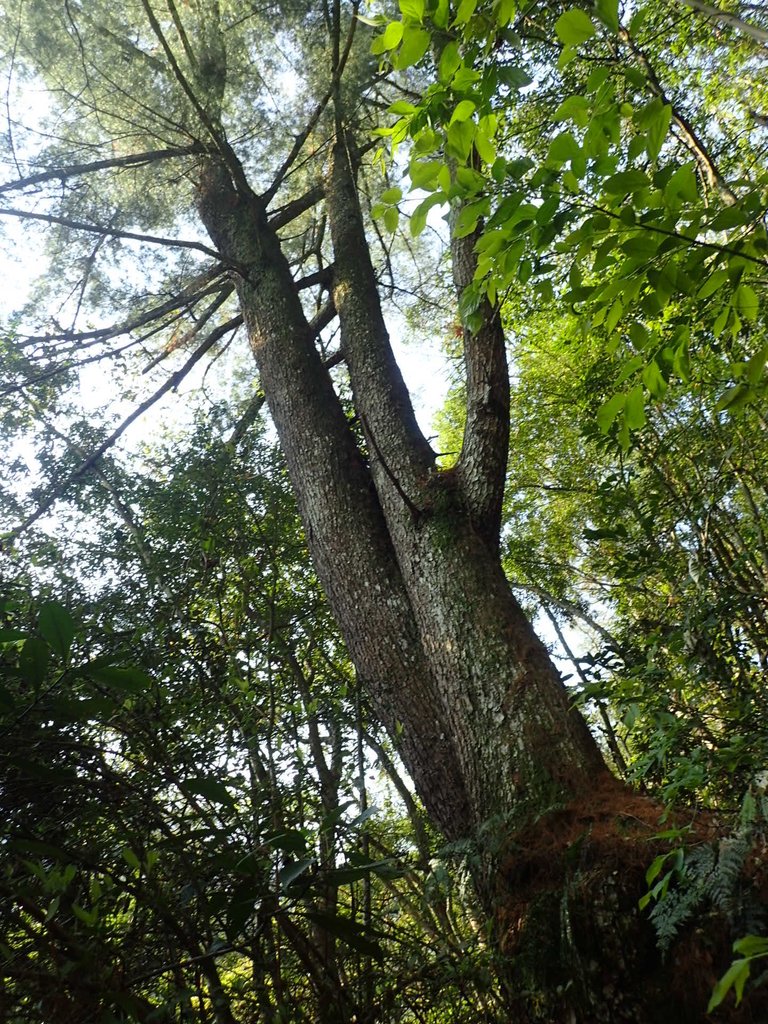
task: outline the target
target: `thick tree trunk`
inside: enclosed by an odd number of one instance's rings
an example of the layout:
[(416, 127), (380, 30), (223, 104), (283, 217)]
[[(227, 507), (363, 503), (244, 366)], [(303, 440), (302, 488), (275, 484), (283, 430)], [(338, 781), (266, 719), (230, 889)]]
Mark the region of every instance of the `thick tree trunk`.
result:
[[(394, 737), (430, 816), (449, 839), (486, 837), (479, 847), (476, 876), (481, 898), (494, 918), (496, 941), (505, 958), (516, 1021), (700, 1021), (714, 971), (704, 971), (698, 985), (675, 991), (677, 962), (661, 965), (650, 926), (637, 913), (659, 810), (613, 780), (583, 719), (572, 707), (559, 675), (514, 598), (498, 560), (498, 536), (506, 450), (502, 437), (508, 399), (503, 335), (491, 309), (482, 330), (466, 337), (469, 417), (461, 457), (455, 471), (442, 471), (419, 429), (386, 332), (357, 195), (353, 152), (342, 137), (334, 147), (326, 182), (326, 208), (334, 244), (333, 295), (357, 413), (365, 435), (368, 460), (361, 454), (318, 352), (285, 257), (262, 200), (246, 189), (222, 159), (210, 159), (200, 180), (199, 213), (220, 253), (241, 269), (236, 286), (253, 351), (302, 515), (311, 554), (350, 653), (381, 718)], [(458, 286), (466, 275), (468, 252), (455, 247)]]

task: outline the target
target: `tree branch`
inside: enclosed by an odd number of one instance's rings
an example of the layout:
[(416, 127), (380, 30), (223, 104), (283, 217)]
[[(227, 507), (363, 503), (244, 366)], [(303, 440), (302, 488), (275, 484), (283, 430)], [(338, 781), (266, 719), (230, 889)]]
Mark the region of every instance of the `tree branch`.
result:
[[(146, 16), (171, 68), (173, 74), (204, 126), (228, 168), (231, 175), (239, 190), (245, 194), (251, 192), (241, 164), (225, 137), (219, 125), (216, 124), (200, 101), (191, 85), (181, 69), (156, 17), (148, 0), (141, 0)], [(222, 67), (221, 74), (225, 73)]]
[(33, 174), (13, 181), (0, 184), (0, 194), (21, 189), (51, 181), (64, 181), (70, 178), (101, 171), (107, 169), (140, 166), (163, 160), (204, 153), (204, 147), (197, 142), (189, 146), (148, 151), (141, 153), (105, 159), (88, 163), (71, 165)]
[(336, 94), (352, 47), (357, 21), (356, 16), (361, 0), (354, 0), (349, 29), (343, 53), (339, 54), (339, 24), (335, 23), (332, 41), (334, 52), (332, 80), (328, 89), (316, 106), (304, 128), (296, 137), (290, 152), (277, 172), (270, 187), (263, 195), (263, 200), (267, 206), (274, 197), (309, 136), (331, 100)]
[(178, 371), (171, 375), (166, 382), (124, 419), (108, 438), (103, 442), (66, 477), (32, 514), (21, 524), (4, 536), (3, 541), (8, 545), (47, 513), (54, 504), (63, 497), (70, 485), (79, 479), (93, 467), (105, 452), (109, 450), (131, 425), (170, 391), (177, 387), (218, 340), (239, 325), (238, 318), (233, 318), (212, 331)]
[(680, 0), (687, 6), (706, 17), (710, 18), (744, 33), (761, 43), (768, 44), (768, 31), (762, 29), (755, 25), (740, 18), (734, 14), (698, 0)]
[[(466, 385), (466, 418), (461, 452), (457, 466), (458, 482), (476, 530), (493, 549), (498, 549), (501, 526), (503, 494), (508, 459), (510, 394), (505, 338), (499, 311), (483, 298), (481, 307), (482, 323), (476, 332), (464, 327), (463, 332)], [(480, 229), (468, 236), (457, 238), (452, 231), (451, 248), (454, 285), (458, 296), (472, 283), (477, 263), (474, 249)]]
[(326, 187), (327, 212), (335, 252), (333, 295), (341, 326), (341, 341), (349, 370), (355, 405), (364, 427), (370, 447), (378, 453), (378, 483), (389, 480), (392, 472), (400, 482), (396, 491), (418, 496), (434, 464), (434, 454), (418, 425), (409, 394), (395, 359), (382, 311), (375, 274), (368, 247), (351, 156), (344, 137), (335, 142)]
[(735, 203), (737, 198), (725, 181), (707, 147), (690, 122), (666, 93), (654, 69), (645, 53), (632, 38), (626, 28), (620, 28), (618, 36), (635, 57), (647, 76), (651, 92), (672, 109), (672, 117), (680, 133), (683, 142), (695, 158), (702, 177), (711, 189), (718, 192), (728, 203)]
[(217, 261), (241, 271), (241, 267), (225, 259), (220, 253), (201, 243), (190, 241), (121, 230), (74, 220), (64, 217), (27, 211), (16, 208), (0, 208), (0, 216), (9, 216), (24, 220), (35, 220), (76, 230), (95, 234), (175, 248), (182, 248), (201, 252), (213, 258)]
[(55, 341), (61, 341), (86, 347), (86, 343), (92, 343), (130, 333), (169, 314), (175, 314), (171, 322), (204, 298), (221, 290), (221, 283), (214, 283), (196, 292), (192, 291), (194, 287), (207, 281), (215, 281), (222, 273), (221, 268), (214, 268), (196, 276), (193, 282), (166, 302), (156, 306), (132, 320), (102, 328), (79, 332), (68, 331), (43, 335), (29, 335), (24, 338), (22, 347)]
[(276, 231), (283, 227), (314, 206), (323, 196), (323, 189), (321, 185), (316, 185), (301, 196), (282, 207), (271, 216), (269, 222), (271, 228)]
[(176, 350), (188, 347), (191, 341), (199, 335), (213, 315), (218, 311), (234, 291), (234, 285), (229, 281), (227, 286), (220, 289), (216, 297), (200, 315), (190, 328), (179, 337), (176, 337), (181, 325), (176, 329), (161, 353), (152, 360), (141, 373), (146, 374)]

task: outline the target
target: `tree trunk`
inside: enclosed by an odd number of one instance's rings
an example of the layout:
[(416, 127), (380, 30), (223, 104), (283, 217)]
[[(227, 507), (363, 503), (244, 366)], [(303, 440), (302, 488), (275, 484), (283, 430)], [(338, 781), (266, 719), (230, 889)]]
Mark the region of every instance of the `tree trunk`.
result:
[[(506, 465), (508, 390), (504, 340), (497, 315), (488, 307), (481, 331), (465, 334), (469, 412), (461, 456), (455, 470), (443, 471), (418, 426), (387, 336), (357, 194), (354, 145), (341, 133), (335, 143), (324, 186), (335, 255), (332, 290), (357, 415), (364, 431), (366, 452), (361, 451), (334, 391), (264, 202), (242, 184), (243, 179), (222, 157), (210, 158), (201, 175), (198, 206), (202, 220), (221, 255), (240, 268), (236, 283), (244, 320), (304, 523), (310, 552), (360, 677), (394, 740), (431, 817), (448, 839), (471, 838), (479, 843), (474, 872), (480, 896), (494, 921), (496, 943), (504, 955), (511, 1001), (518, 1021), (699, 1021), (720, 965), (710, 950), (694, 983), (689, 962), (660, 962), (651, 928), (637, 910), (660, 810), (613, 780), (582, 717), (573, 709), (558, 673), (512, 594), (498, 555), (501, 501)], [(471, 270), (471, 242), (453, 245), (458, 288)]]

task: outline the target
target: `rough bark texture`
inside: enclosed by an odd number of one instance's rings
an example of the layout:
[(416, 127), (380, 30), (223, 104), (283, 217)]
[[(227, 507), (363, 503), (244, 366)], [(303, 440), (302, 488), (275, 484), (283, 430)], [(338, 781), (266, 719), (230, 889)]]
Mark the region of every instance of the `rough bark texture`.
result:
[[(582, 718), (571, 706), (559, 675), (514, 598), (499, 562), (498, 547), (507, 440), (509, 394), (503, 336), (497, 314), (487, 306), (482, 330), (466, 335), (468, 413), (462, 452), (455, 471), (442, 471), (418, 426), (387, 336), (358, 197), (354, 150), (342, 133), (333, 147), (325, 180), (325, 203), (334, 249), (332, 289), (356, 411), (365, 436), (367, 457), (361, 452), (321, 359), (274, 225), (270, 225), (265, 205), (220, 158), (210, 158), (200, 176), (198, 206), (202, 220), (223, 258), (240, 268), (236, 284), (245, 324), (304, 522), (309, 548), (350, 653), (382, 720), (399, 742), (401, 753), (430, 816), (448, 838), (492, 835), (475, 879), (495, 922), (496, 942), (507, 959), (510, 999), (518, 1021), (698, 1021), (722, 960), (713, 954), (697, 985), (676, 991), (677, 961), (661, 965), (651, 927), (637, 912), (659, 810), (612, 779)], [(457, 288), (471, 276), (471, 244), (454, 244)]]
[(222, 252), (235, 254), (244, 271), (236, 286), (270, 411), (279, 435), (316, 567), (359, 674), (366, 682), (378, 714), (393, 735), (402, 733), (402, 755), (434, 819), (453, 837), (462, 833), (469, 809), (449, 732), (442, 722), (432, 674), (419, 645), (409, 604), (369, 473), (315, 345), (286, 260), (260, 200), (251, 193), (239, 193), (222, 162), (211, 161), (200, 178), (199, 211), (209, 233)]

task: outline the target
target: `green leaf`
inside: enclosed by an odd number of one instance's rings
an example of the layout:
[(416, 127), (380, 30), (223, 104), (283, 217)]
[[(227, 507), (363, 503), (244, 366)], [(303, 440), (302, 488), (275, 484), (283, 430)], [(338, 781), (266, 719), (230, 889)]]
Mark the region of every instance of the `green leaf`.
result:
[(454, 76), (452, 84), (454, 89), (458, 92), (462, 92), (468, 90), (481, 79), (480, 73), (469, 67), (462, 66), (457, 71)]
[(710, 229), (716, 231), (720, 231), (746, 225), (754, 218), (754, 214), (750, 211), (745, 210), (741, 204), (737, 203), (723, 210), (715, 216), (709, 225)]
[(638, 354), (627, 361), (624, 365), (616, 380), (617, 385), (623, 383), (636, 373), (636, 371), (645, 363), (645, 358), (642, 354)]
[(690, 363), (689, 350), (687, 342), (683, 342), (675, 351), (673, 359), (673, 370), (683, 382), (688, 383), (690, 380)]
[(583, 95), (573, 95), (566, 98), (559, 106), (552, 117), (555, 122), (567, 120), (571, 120), (579, 127), (584, 128), (589, 122), (591, 114), (591, 107), (589, 102)]
[(647, 231), (642, 231), (624, 240), (620, 246), (621, 250), (629, 256), (638, 256), (642, 258), (646, 258), (655, 255), (661, 243), (658, 237)]
[(652, 286), (659, 306), (659, 310), (663, 310), (669, 302), (675, 290), (675, 283), (666, 271), (659, 271), (654, 268), (649, 268), (647, 273), (648, 281)]
[(746, 367), (746, 377), (750, 384), (754, 386), (758, 385), (762, 377), (768, 356), (768, 344), (766, 344), (755, 353), (749, 360)]
[(394, 49), (399, 45), (403, 38), (405, 27), (403, 21), (394, 21), (389, 23), (383, 33), (375, 38), (371, 45), (371, 53), (376, 54), (380, 54)]
[(648, 390), (654, 397), (659, 398), (663, 397), (667, 390), (668, 386), (657, 363), (654, 359), (644, 370), (642, 376), (642, 380)]
[(491, 139), (482, 129), (478, 128), (475, 134), (474, 141), (474, 146), (478, 154), (485, 164), (492, 165), (496, 162), (496, 149)]
[(334, 885), (342, 885), (349, 884), (362, 878), (369, 877), (371, 873), (388, 877), (393, 877), (397, 874), (402, 874), (402, 870), (398, 868), (397, 863), (394, 859), (388, 858), (375, 862), (367, 862), (360, 864), (341, 865), (341, 867), (324, 872), (324, 876)]
[(402, 190), (398, 187), (394, 187), (386, 190), (380, 197), (382, 203), (393, 204), (399, 202), (402, 198)]
[(768, 938), (749, 934), (737, 940), (733, 944), (733, 951), (739, 953), (746, 957), (753, 958), (768, 956)]
[(751, 389), (743, 383), (739, 383), (726, 389), (726, 390), (716, 404), (715, 411), (722, 411), (729, 410), (735, 413), (739, 411), (748, 401), (751, 394)]
[(696, 174), (693, 163), (688, 163), (676, 169), (669, 179), (664, 189), (665, 200), (674, 206), (680, 200), (685, 203), (696, 203), (699, 197)]
[(97, 682), (127, 692), (138, 695), (152, 689), (155, 680), (141, 670), (133, 667), (120, 667), (101, 665), (95, 667), (86, 665), (83, 669), (83, 673)]
[(617, 32), (619, 27), (619, 21), (618, 0), (596, 0), (595, 9), (598, 16), (611, 31)]
[(715, 1008), (721, 1004), (732, 987), (736, 995), (736, 1004), (738, 1005), (742, 997), (744, 987), (750, 973), (750, 961), (746, 959), (741, 959), (733, 962), (721, 979), (715, 984), (707, 1009), (707, 1013), (711, 1013)]
[(645, 879), (647, 884), (650, 886), (659, 875), (670, 853), (658, 855), (647, 869)]
[(731, 314), (730, 306), (725, 305), (715, 320), (712, 328), (714, 336), (717, 338), (721, 335), (727, 324)]
[(741, 284), (736, 291), (734, 298), (735, 307), (743, 318), (753, 322), (757, 317), (759, 310), (759, 300), (757, 295), (753, 288), (746, 284)]
[(435, 25), (439, 28), (444, 28), (448, 25), (449, 5), (449, 0), (438, 0), (436, 8), (432, 15), (432, 19)]
[(467, 23), (472, 16), (477, 6), (478, 0), (462, 0), (460, 1), (455, 19), (453, 25), (462, 25)]
[(499, 26), (504, 27), (510, 22), (514, 15), (516, 10), (516, 5), (515, 0), (496, 0), (495, 6), (496, 8), (496, 21)]
[(128, 865), (130, 867), (135, 871), (140, 871), (140, 863), (139, 859), (133, 850), (129, 847), (125, 847), (120, 851), (122, 857)]
[(590, 74), (587, 80), (586, 88), (586, 92), (591, 93), (596, 93), (610, 76), (611, 72), (610, 68), (604, 66), (595, 68)]
[(397, 207), (393, 206), (389, 206), (384, 212), (382, 217), (386, 230), (391, 233), (394, 233), (397, 229), (399, 222), (399, 211)]
[(447, 131), (447, 139), (446, 152), (464, 162), (469, 158), (477, 126), (471, 121), (464, 121), (451, 124)]
[(444, 165), (442, 161), (434, 160), (429, 161), (411, 161), (409, 168), (409, 173), (412, 189), (418, 188), (428, 190), (436, 184), (437, 178)]
[(555, 24), (555, 32), (562, 43), (566, 46), (577, 46), (591, 38), (596, 34), (594, 25), (586, 12), (578, 8), (574, 8), (560, 16)]
[(316, 861), (316, 857), (306, 857), (286, 865), (280, 869), (279, 875), (280, 887), (284, 891), (313, 865)]
[(624, 409), (625, 421), (629, 430), (639, 430), (646, 424), (645, 408), (645, 399), (644, 390), (641, 385), (636, 385), (627, 395)]
[(609, 334), (614, 330), (621, 318), (624, 312), (624, 308), (621, 300), (617, 298), (612, 305), (607, 315), (605, 322), (606, 329)]
[(455, 41), (450, 41), (444, 48), (441, 54), (439, 64), (439, 79), (444, 82), (449, 82), (462, 63), (457, 44)]
[(643, 171), (633, 169), (620, 172), (613, 175), (606, 179), (603, 185), (606, 192), (610, 194), (623, 195), (635, 192), (648, 187), (651, 185), (650, 179)]
[(234, 801), (225, 784), (219, 780), (211, 777), (195, 777), (182, 781), (181, 786), (183, 790), (196, 796), (200, 796), (212, 802), (233, 807)]
[(511, 89), (519, 90), (531, 84), (533, 80), (527, 71), (522, 67), (509, 65), (499, 69), (499, 78), (500, 82), (506, 85)]
[(433, 206), (441, 204), (448, 200), (444, 192), (438, 191), (429, 196), (416, 207), (410, 217), (410, 229), (412, 236), (416, 237), (421, 233), (426, 225), (428, 213)]
[(452, 233), (455, 238), (462, 238), (471, 234), (477, 226), (479, 220), (487, 207), (487, 200), (482, 200), (479, 202), (471, 203), (462, 207), (454, 224)]
[(287, 830), (282, 832), (272, 834), (265, 837), (264, 843), (276, 849), (291, 853), (305, 853), (307, 849), (307, 841), (305, 836), (300, 830)]
[(626, 402), (626, 394), (618, 394), (613, 396), (599, 407), (596, 415), (596, 419), (598, 426), (602, 433), (607, 434), (616, 419), (623, 410)]
[(382, 959), (384, 954), (379, 944), (369, 939), (370, 932), (361, 924), (349, 918), (312, 911), (308, 911), (306, 915), (307, 919), (340, 939), (352, 949), (378, 960)]
[(98, 920), (98, 909), (95, 908), (89, 911), (82, 907), (78, 903), (74, 902), (72, 904), (72, 910), (77, 918), (89, 927), (94, 927)]
[(20, 642), (25, 640), (29, 634), (22, 631), (14, 629), (0, 629), (0, 648), (5, 647), (20, 646)]
[(645, 134), (646, 142), (646, 150), (651, 160), (656, 160), (668, 134), (672, 116), (672, 107), (668, 104), (663, 104), (659, 101), (660, 105), (653, 117), (647, 125)]
[(698, 298), (703, 299), (708, 297), (716, 292), (728, 279), (728, 272), (724, 269), (718, 269), (711, 274), (700, 288), (697, 294)]
[(457, 105), (452, 114), (449, 124), (453, 124), (457, 122), (462, 122), (468, 120), (476, 109), (476, 104), (472, 101), (468, 99), (462, 99)]
[(52, 601), (44, 604), (39, 611), (38, 626), (40, 633), (54, 651), (64, 659), (68, 656), (75, 633), (75, 624), (68, 611), (58, 602)]
[(431, 36), (429, 32), (421, 28), (408, 25), (404, 28), (402, 45), (393, 60), (393, 66), (399, 70), (412, 66), (422, 59), (430, 46)]
[(19, 670), (23, 679), (36, 688), (42, 683), (46, 676), (49, 664), (51, 647), (44, 641), (35, 637), (30, 637), (24, 642), (19, 659)]
[(408, 17), (420, 22), (422, 21), (425, 9), (425, 0), (398, 0), (399, 7), (403, 17)]
[(547, 155), (547, 160), (551, 160), (560, 163), (570, 160), (579, 155), (580, 151), (579, 144), (571, 132), (562, 132), (551, 141)]

